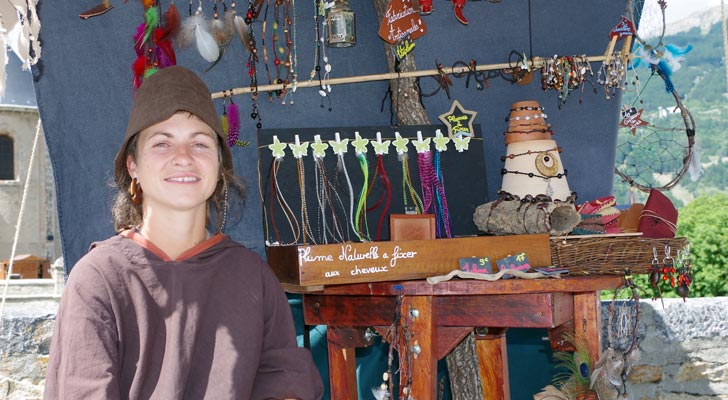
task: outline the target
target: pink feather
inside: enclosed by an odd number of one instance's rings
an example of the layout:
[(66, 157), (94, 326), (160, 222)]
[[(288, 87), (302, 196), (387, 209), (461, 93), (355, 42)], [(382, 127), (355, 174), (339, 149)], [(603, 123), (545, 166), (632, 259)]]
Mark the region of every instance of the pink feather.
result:
[(144, 43), (143, 41), (146, 25), (145, 21), (137, 27), (137, 32), (134, 36), (134, 48), (137, 56), (140, 56), (144, 54)]
[(239, 112), (238, 107), (235, 103), (231, 102), (227, 108), (228, 123), (229, 129), (228, 140), (228, 144), (231, 148), (235, 145), (238, 139), (240, 126)]

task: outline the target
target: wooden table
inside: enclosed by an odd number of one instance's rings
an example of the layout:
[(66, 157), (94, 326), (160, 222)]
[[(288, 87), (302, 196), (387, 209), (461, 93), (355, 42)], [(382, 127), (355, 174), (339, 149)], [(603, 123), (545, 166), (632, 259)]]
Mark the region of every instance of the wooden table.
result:
[(400, 323), (406, 324), (412, 335), (409, 345), (416, 343), (419, 347), (419, 354), (411, 360), (414, 376), (411, 388), (413, 397), (418, 400), (437, 399), (437, 361), (447, 354), (476, 327), (476, 348), (481, 371), (481, 377), (484, 399), (510, 399), (505, 332), (507, 328), (548, 328), (552, 348), (566, 350), (561, 335), (567, 331), (583, 335), (595, 362), (601, 351), (601, 312), (599, 300), (599, 290), (614, 289), (623, 283), (623, 277), (616, 275), (602, 275), (530, 280), (520, 279), (509, 279), (492, 282), (468, 280), (455, 280), (432, 285), (422, 280), (412, 281), (365, 283), (325, 287), (321, 292), (303, 294), (304, 323), (311, 325), (323, 324), (328, 326), (327, 333), (331, 396), (332, 400), (357, 399), (355, 348), (371, 345), (372, 339), (365, 329), (372, 326), (382, 334), (393, 323), (397, 306), (401, 317)]

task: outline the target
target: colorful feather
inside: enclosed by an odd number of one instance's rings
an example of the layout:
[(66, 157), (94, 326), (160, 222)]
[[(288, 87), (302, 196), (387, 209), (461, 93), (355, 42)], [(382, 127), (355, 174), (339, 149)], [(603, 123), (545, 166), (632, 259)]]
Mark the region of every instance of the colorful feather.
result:
[(137, 32), (134, 36), (134, 48), (137, 56), (144, 55), (144, 46), (143, 39), (146, 26), (146, 22), (142, 22), (137, 28)]
[(180, 29), (181, 24), (181, 20), (179, 12), (177, 8), (174, 3), (171, 3), (167, 10), (165, 12), (163, 17), (164, 21), (163, 27), (165, 32), (165, 37), (173, 37), (177, 35)]
[(145, 10), (148, 9), (154, 5), (155, 1), (156, 0), (141, 0), (143, 6)]
[(157, 27), (159, 19), (158, 11), (156, 7), (150, 7), (145, 13), (145, 25), (144, 34), (141, 45), (145, 44), (149, 39), (152, 33)]
[(239, 112), (238, 107), (235, 103), (231, 101), (227, 108), (227, 114), (229, 130), (228, 137), (228, 146), (233, 147), (238, 140), (240, 125)]
[(221, 117), (221, 123), (224, 135), (227, 137), (229, 136), (229, 125), (228, 118), (226, 112), (223, 112), (223, 114)]
[(244, 18), (236, 14), (233, 18), (233, 22), (236, 33), (237, 32), (238, 36), (242, 43), (246, 51), (251, 52), (251, 46), (250, 39), (248, 31), (248, 26), (245, 22)]
[(146, 68), (147, 64), (147, 60), (145, 55), (141, 55), (137, 57), (132, 66), (133, 74), (134, 78), (133, 79), (133, 85), (135, 89), (138, 89), (141, 84), (143, 80), (144, 72)]
[(166, 33), (165, 28), (157, 28), (154, 33), (154, 39), (157, 47), (156, 50), (156, 54), (160, 67), (165, 67), (173, 65), (176, 65), (176, 55), (174, 49), (170, 40)]

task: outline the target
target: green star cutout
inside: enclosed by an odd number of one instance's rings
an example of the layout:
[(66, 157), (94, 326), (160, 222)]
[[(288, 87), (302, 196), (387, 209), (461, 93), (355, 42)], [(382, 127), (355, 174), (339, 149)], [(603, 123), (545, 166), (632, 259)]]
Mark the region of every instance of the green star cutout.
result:
[(326, 149), (328, 149), (329, 145), (321, 141), (320, 135), (316, 135), (315, 138), (315, 142), (311, 144), (311, 148), (313, 149), (313, 156), (316, 158), (324, 158), (326, 154), (325, 153)]
[(416, 150), (418, 153), (422, 153), (427, 152), (430, 150), (430, 146), (431, 138), (427, 138), (421, 141), (420, 140), (416, 140), (413, 142)]
[(395, 132), (396, 140), (392, 141), (395, 146), (396, 150), (398, 154), (404, 154), (408, 152), (407, 145), (410, 140), (401, 136), (399, 132)]
[(433, 140), (435, 144), (435, 149), (440, 152), (448, 150), (447, 149), (447, 145), (450, 141), (451, 139), (450, 138), (443, 135), (440, 129), (436, 129), (436, 136)]
[(469, 144), (471, 137), (469, 136), (456, 136), (453, 140), (453, 141), (455, 145), (455, 149), (459, 152), (463, 152), (464, 150), (468, 150)]
[(367, 151), (367, 144), (369, 143), (369, 139), (365, 139), (360, 136), (359, 132), (355, 132), (355, 136), (356, 138), (352, 143), (355, 148), (356, 153), (359, 154), (365, 154)]
[(307, 142), (302, 142), (304, 143), (297, 144), (293, 143), (289, 143), (289, 147), (291, 148), (293, 155), (295, 158), (299, 159), (307, 155), (308, 151), (308, 147), (309, 143)]
[(287, 146), (287, 144), (285, 143), (281, 143), (276, 135), (274, 135), (273, 138), (273, 143), (267, 146), (271, 149), (273, 158), (283, 158), (285, 155), (285, 151), (284, 151)]
[(477, 115), (477, 112), (473, 111), (465, 110), (457, 100), (454, 100), (449, 111), (439, 116), (439, 119), (448, 127), (448, 136), (454, 139), (456, 137), (463, 136), (474, 137), (473, 121)]
[(329, 143), (331, 146), (334, 153), (334, 154), (338, 155), (342, 155), (346, 153), (349, 140), (348, 138), (338, 141), (330, 140)]
[(386, 140), (384, 141), (372, 141), (371, 143), (374, 149), (375, 154), (380, 155), (388, 154), (390, 144), (391, 140)]

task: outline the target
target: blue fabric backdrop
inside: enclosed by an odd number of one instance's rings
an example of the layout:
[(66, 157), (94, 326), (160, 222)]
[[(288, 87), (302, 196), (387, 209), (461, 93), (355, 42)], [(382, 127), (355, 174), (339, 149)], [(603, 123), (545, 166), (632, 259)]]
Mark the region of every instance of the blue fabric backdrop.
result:
[[(110, 207), (115, 190), (109, 185), (113, 175), (113, 158), (121, 144), (132, 102), (133, 35), (144, 16), (140, 2), (113, 0), (114, 9), (101, 16), (82, 21), (77, 14), (98, 4), (100, 0), (80, 0), (73, 2), (40, 2), (42, 61), (34, 67), (36, 95), (55, 176), (60, 231), (67, 271), (87, 250), (90, 243), (114, 235)], [(557, 55), (601, 55), (607, 47), (609, 30), (616, 24), (625, 8), (624, 2), (596, 0), (507, 0), (499, 3), (468, 1), (464, 10), (471, 23), (466, 27), (455, 21), (449, 1), (435, 0), (435, 12), (424, 18), (429, 32), (416, 42), (414, 55), (419, 69), (434, 69), (436, 60), (445, 65), (475, 59), (479, 64), (504, 63), (512, 50), (545, 57)], [(500, 156), (506, 152), (501, 132), (506, 128), (504, 120), (513, 101), (537, 100), (545, 107), (558, 144), (563, 148), (562, 161), (569, 171), (569, 185), (583, 201), (611, 194), (620, 103), (618, 98), (607, 101), (602, 90), (595, 95), (587, 85), (581, 104), (576, 92), (559, 111), (556, 92), (542, 92), (538, 76), (529, 86), (514, 85), (502, 80), (493, 80), (485, 91), (466, 89), (464, 79), (455, 79), (450, 94), (466, 108), (478, 112), (476, 122), (483, 126), (486, 171), (469, 171), (488, 180), (490, 201), (500, 186)], [(282, 105), (278, 99), (269, 104), (264, 94), (259, 99), (264, 128), (283, 129), (385, 125), (390, 123), (389, 111), (379, 112), (388, 81), (335, 86), (331, 95), (333, 112), (320, 107), (321, 99), (314, 89), (299, 89), (295, 95), (295, 105)], [(327, 49), (333, 67), (332, 78), (387, 72), (383, 46), (377, 34), (379, 23), (371, 0), (349, 1), (357, 16), (357, 45), (347, 49)], [(253, 147), (233, 149), (236, 171), (247, 180), (250, 190), (242, 221), (228, 228), (227, 234), (263, 255), (264, 249), (261, 210), (257, 194), (257, 150)], [(249, 85), (242, 47), (234, 45), (217, 66), (204, 74), (207, 65), (194, 50), (178, 50), (178, 63), (199, 72), (213, 92)], [(296, 1), (296, 42), (300, 80), (306, 80), (313, 65), (313, 0), (306, 2)], [(511, 371), (513, 389), (530, 395), (544, 383), (533, 378), (533, 371)], [(241, 139), (256, 143), (255, 123), (248, 117), (251, 101), (247, 95), (235, 98), (241, 107), (242, 125)], [(439, 123), (437, 116), (450, 108), (451, 101), (442, 93), (423, 100), (431, 123)], [(322, 331), (314, 331), (314, 354), (325, 377), (326, 359)], [(364, 382), (376, 382), (381, 371), (375, 368), (359, 371)], [(382, 346), (363, 356), (369, 361), (381, 359)], [(536, 364), (549, 371), (540, 349)], [(204, 0), (205, 13), (211, 14), (212, 1)], [(181, 12), (186, 14), (187, 2), (177, 2)], [(265, 74), (259, 74), (260, 82), (266, 83)], [(601, 63), (592, 63), (596, 73)], [(541, 333), (534, 331), (532, 343)]]

